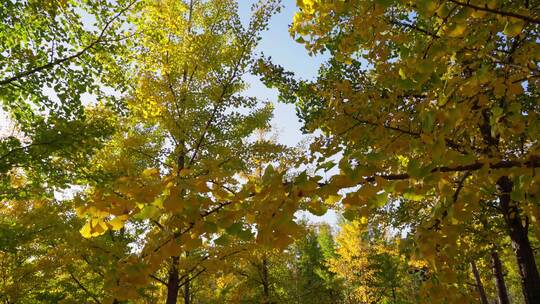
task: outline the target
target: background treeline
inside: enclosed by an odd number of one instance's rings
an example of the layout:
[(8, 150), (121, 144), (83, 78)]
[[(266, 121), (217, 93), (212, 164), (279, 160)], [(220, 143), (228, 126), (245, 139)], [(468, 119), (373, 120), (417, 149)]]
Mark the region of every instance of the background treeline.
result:
[[(187, 303), (402, 303), (418, 303), (435, 292), (456, 292), (468, 295), (470, 301), (480, 301), (484, 296), (486, 303), (523, 303), (517, 267), (508, 248), (504, 238), (482, 248), (476, 248), (474, 255), (464, 256), (455, 275), (463, 277), (463, 285), (458, 290), (451, 286), (440, 286), (428, 263), (411, 256), (410, 237), (398, 235), (391, 228), (380, 226), (367, 226), (361, 222), (342, 219), (338, 227), (333, 228), (325, 224), (312, 225), (302, 222), (302, 235), (292, 244), (281, 250), (235, 240), (229, 251), (212, 264), (205, 263), (205, 259), (213, 249), (208, 243), (203, 249), (190, 251), (180, 273), (180, 297)], [(0, 288), (2, 303), (102, 303), (107, 296), (104, 279), (107, 272), (115, 272), (113, 261), (131, 256), (133, 248), (128, 245), (136, 240), (122, 231), (111, 232), (98, 239), (86, 240), (77, 232), (82, 223), (69, 212), (65, 204), (52, 205), (35, 203), (10, 206), (10, 212), (3, 211), (0, 226), (0, 239), (3, 245), (0, 257)], [(139, 299), (129, 303), (160, 303), (167, 294), (166, 285), (159, 278), (163, 273), (156, 273), (156, 280), (148, 281), (135, 268), (125, 273), (135, 280), (147, 281), (146, 286), (137, 290)]]

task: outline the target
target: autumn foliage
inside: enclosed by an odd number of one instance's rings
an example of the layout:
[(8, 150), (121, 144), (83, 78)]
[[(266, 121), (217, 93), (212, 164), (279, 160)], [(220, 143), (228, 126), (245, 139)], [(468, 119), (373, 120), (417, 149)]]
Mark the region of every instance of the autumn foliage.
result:
[[(312, 55), (327, 58), (314, 80), (301, 79), (269, 58), (255, 54), (272, 17), (284, 8), (279, 0), (256, 1), (246, 22), (240, 15), (238, 0), (9, 1), (0, 4), (0, 98), (3, 106), (0, 145), (0, 298), (3, 303), (392, 303), (540, 303), (540, 176), (540, 78), (540, 2), (491, 0), (299, 0), (290, 28), (291, 37)], [(254, 74), (268, 87), (278, 89), (280, 102), (292, 104), (310, 141), (294, 148), (279, 143), (272, 137), (273, 104), (245, 94)], [(338, 225), (312, 224), (309, 218), (335, 211)]]

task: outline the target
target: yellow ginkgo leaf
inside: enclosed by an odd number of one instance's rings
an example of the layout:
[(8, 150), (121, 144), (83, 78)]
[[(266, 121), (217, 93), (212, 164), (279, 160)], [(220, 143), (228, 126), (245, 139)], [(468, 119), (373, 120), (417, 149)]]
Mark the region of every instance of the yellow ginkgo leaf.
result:
[(157, 176), (159, 175), (159, 170), (156, 168), (148, 168), (144, 170), (141, 175), (143, 176), (141, 177), (147, 178)]
[(91, 229), (92, 236), (96, 236), (100, 235), (104, 233), (109, 229), (103, 220), (104, 219), (99, 218), (95, 218), (90, 221), (91, 226), (90, 227), (90, 231)]
[(332, 205), (333, 205), (341, 200), (342, 197), (339, 195), (331, 195), (325, 200), (325, 204)]
[(85, 238), (91, 238), (92, 236), (90, 225), (90, 222), (87, 222), (79, 231), (81, 235)]
[(124, 226), (125, 220), (124, 220), (119, 217), (116, 217), (107, 223), (110, 229), (116, 231), (122, 229)]

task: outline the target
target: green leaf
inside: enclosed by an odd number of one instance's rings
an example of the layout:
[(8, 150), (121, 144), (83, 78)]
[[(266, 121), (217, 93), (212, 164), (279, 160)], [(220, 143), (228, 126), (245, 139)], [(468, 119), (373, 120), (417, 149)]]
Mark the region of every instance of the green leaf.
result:
[(406, 199), (414, 201), (422, 201), (425, 197), (425, 195), (412, 192), (408, 192), (403, 194), (403, 197)]
[(350, 209), (345, 211), (344, 210), (343, 214), (342, 214), (345, 219), (349, 221), (353, 221), (358, 215), (358, 212), (354, 210)]
[(225, 233), (218, 238), (214, 240), (214, 244), (218, 245), (219, 246), (225, 246), (229, 244), (230, 243), (230, 239)]
[(238, 223), (234, 223), (230, 226), (226, 228), (226, 232), (233, 235), (239, 233), (243, 228), (243, 223), (237, 222)]
[(204, 227), (206, 232), (210, 233), (214, 233), (218, 231), (218, 227), (215, 223), (211, 222), (204, 222)]
[[(522, 32), (524, 25), (524, 23), (520, 20), (519, 21), (518, 19), (507, 22), (503, 31), (503, 34), (507, 35), (509, 37), (514, 37), (518, 35)], [(511, 18), (514, 19), (516, 18)]]
[(408, 163), (407, 170), (408, 173), (411, 177), (416, 178), (423, 178), (427, 176), (431, 171), (431, 168), (428, 166), (422, 167), (420, 162), (419, 161), (415, 159), (411, 159)]
[(310, 203), (307, 208), (310, 213), (317, 216), (322, 216), (326, 213), (328, 209), (322, 204), (319, 202), (315, 203)]
[(388, 193), (384, 192), (383, 193), (377, 194), (375, 198), (376, 205), (377, 207), (381, 207), (387, 204), (388, 202)]
[(250, 239), (254, 236), (253, 235), (250, 230), (244, 229), (243, 223), (237, 222), (226, 228), (226, 232), (232, 235), (236, 236), (245, 241)]
[(337, 165), (336, 164), (334, 161), (328, 161), (317, 165), (316, 171), (317, 170), (324, 169), (325, 173), (326, 172), (330, 170)]
[(161, 212), (159, 208), (153, 205), (148, 205), (144, 207), (137, 216), (138, 218), (143, 219), (151, 219), (157, 217), (161, 214)]

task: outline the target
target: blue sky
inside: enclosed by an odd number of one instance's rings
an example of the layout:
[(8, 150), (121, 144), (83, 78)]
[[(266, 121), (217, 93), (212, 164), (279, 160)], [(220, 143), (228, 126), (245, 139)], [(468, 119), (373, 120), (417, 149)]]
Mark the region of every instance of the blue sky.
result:
[[(262, 34), (262, 39), (256, 51), (257, 56), (264, 52), (265, 57), (271, 56), (273, 63), (283, 66), (285, 69), (295, 73), (297, 77), (308, 79), (312, 79), (316, 77), (318, 69), (324, 61), (324, 56), (310, 57), (304, 46), (294, 41), (291, 37), (288, 31), (289, 26), (292, 22), (294, 14), (297, 10), (295, 0), (283, 0), (284, 7), (280, 13), (272, 17), (267, 31)], [(245, 76), (245, 80), (251, 85), (246, 94), (270, 101), (274, 104), (275, 108), (274, 118), (272, 122), (273, 129), (279, 133), (278, 142), (292, 146), (297, 144), (303, 137), (300, 131), (300, 123), (295, 113), (294, 106), (285, 104), (277, 103), (277, 91), (266, 87), (260, 82), (258, 77), (251, 75)], [(240, 10), (240, 14), (244, 21), (249, 20), (251, 6), (257, 0), (239, 0)]]
[[(271, 56), (274, 64), (282, 65), (286, 70), (296, 73), (296, 77), (306, 79), (314, 79), (317, 75), (318, 69), (325, 60), (327, 56), (310, 56), (304, 46), (294, 41), (290, 35), (288, 30), (294, 15), (297, 10), (295, 0), (282, 0), (284, 6), (280, 13), (276, 15), (271, 19), (268, 30), (262, 34), (262, 39), (255, 53), (259, 56), (262, 52), (266, 57)], [(278, 90), (266, 88), (256, 75), (248, 75), (244, 78), (250, 85), (247, 94), (273, 103), (275, 107), (274, 116), (272, 123), (273, 131), (278, 133), (278, 141), (283, 144), (294, 146), (300, 142), (304, 137), (300, 130), (301, 125), (296, 115), (294, 105), (277, 103)], [(337, 217), (335, 212), (329, 211), (326, 215), (320, 217), (314, 216), (306, 212), (301, 212), (296, 216), (305, 217), (312, 222), (325, 222), (333, 225), (337, 225)], [(251, 6), (257, 0), (239, 0), (240, 10), (240, 15), (246, 23), (249, 19)]]

